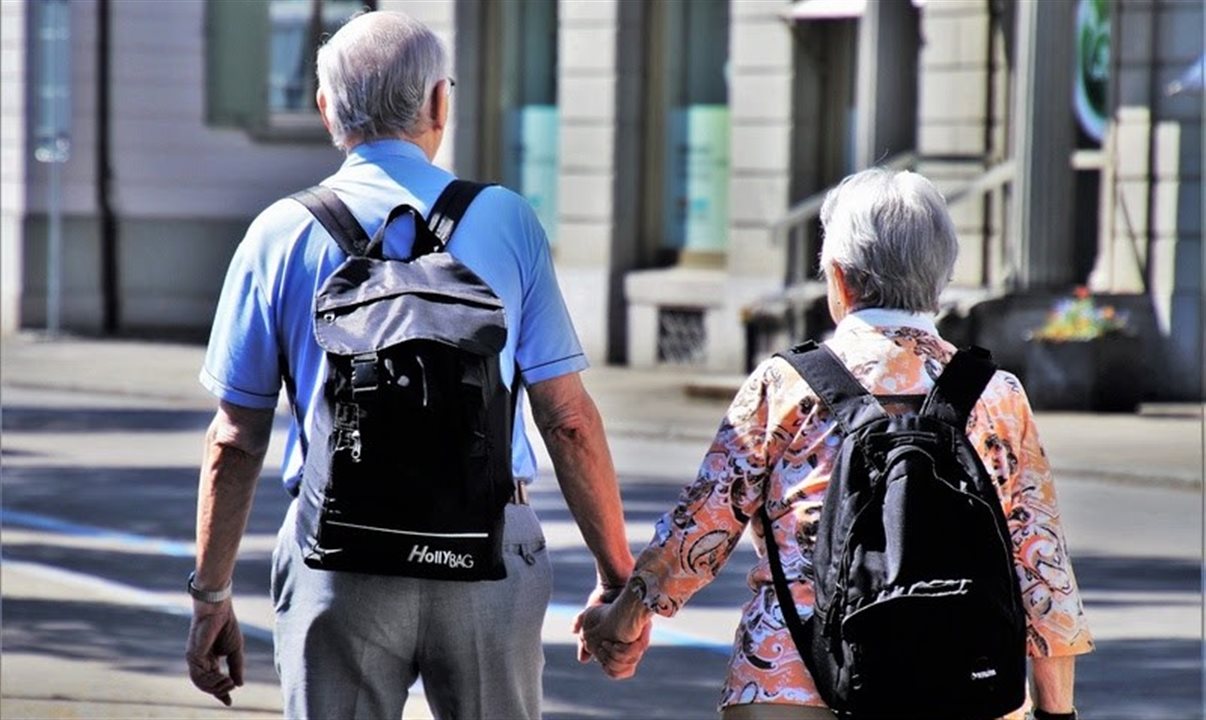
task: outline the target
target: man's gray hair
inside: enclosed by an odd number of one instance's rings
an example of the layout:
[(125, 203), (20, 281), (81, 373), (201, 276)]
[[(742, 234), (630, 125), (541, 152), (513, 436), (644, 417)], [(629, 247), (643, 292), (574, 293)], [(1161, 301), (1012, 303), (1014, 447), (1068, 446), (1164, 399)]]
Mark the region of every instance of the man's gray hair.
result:
[(355, 17), (338, 30), (318, 51), (316, 64), (318, 81), (327, 98), (327, 116), (334, 144), (344, 150), (357, 143), (387, 137), (420, 134), (430, 120), (427, 107), (435, 85), (447, 76), (447, 56), (444, 46), (435, 34), (422, 23), (401, 12), (369, 12)]
[(841, 268), (848, 285), (857, 298), (853, 309), (878, 307), (921, 312), (937, 312), (939, 296), (951, 278), (958, 251), (958, 242), (953, 223), (943, 197), (929, 180), (916, 173), (872, 168), (847, 177), (825, 197), (820, 216), (824, 232), (820, 266), (827, 274), (835, 264)]

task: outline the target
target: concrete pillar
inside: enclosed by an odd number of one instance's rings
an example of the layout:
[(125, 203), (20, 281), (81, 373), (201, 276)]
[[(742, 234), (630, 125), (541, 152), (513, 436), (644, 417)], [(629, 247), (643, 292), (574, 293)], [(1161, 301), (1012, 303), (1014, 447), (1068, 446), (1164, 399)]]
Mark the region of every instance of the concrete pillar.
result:
[(1140, 293), (1145, 291), (1148, 248), (1148, 179), (1151, 168), (1150, 148), (1152, 128), (1151, 111), (1146, 107), (1132, 106), (1117, 109), (1108, 128), (1105, 143), (1106, 160), (1102, 172), (1101, 225), (1096, 263), (1088, 281), (1094, 291), (1114, 293)]
[(1017, 174), (1013, 189), (1012, 244), (1013, 277), (1010, 281), (1016, 290), (1062, 289), (1072, 282), (1074, 244), (1072, 240), (1073, 172), (1069, 161), (1075, 138), (1069, 99), (1074, 63), (1073, 29), (1076, 3), (1041, 0), (1017, 0), (1017, 44), (1013, 118), (1014, 123), (1013, 146), (1017, 164)]
[(725, 304), (708, 309), (707, 320), (709, 367), (731, 371), (744, 369), (743, 309), (757, 299), (781, 289), (787, 248), (773, 244), (769, 228), (789, 209), (791, 201), (794, 59), (795, 42), (790, 25), (781, 18), (783, 3), (771, 1), (730, 0), (729, 100), (731, 124), (730, 155), (730, 233), (726, 265), (727, 273), (720, 281), (727, 296)]
[[(921, 49), (918, 90), (918, 152), (922, 157), (939, 158), (919, 161), (917, 169), (950, 198), (951, 194), (975, 179), (1002, 156), (1005, 144), (1000, 128), (1005, 127), (1004, 55), (1001, 42), (993, 42), (990, 5), (982, 0), (949, 0), (927, 4), (921, 17), (921, 35), (927, 40)], [(949, 206), (960, 242), (960, 249), (952, 280), (953, 286), (974, 287), (1000, 285), (1000, 239), (1002, 207), (996, 192), (987, 204), (983, 195), (969, 195)]]
[(910, 0), (880, 0), (867, 3), (859, 27), (856, 138), (855, 162), (858, 168), (867, 168), (901, 152), (916, 148), (917, 88), (917, 54), (919, 42), (917, 9)]
[[(616, 55), (619, 41), (639, 45), (639, 33), (622, 33), (622, 26), (632, 9), (623, 9), (621, 0), (559, 0), (558, 99), (560, 110), (558, 241), (555, 252), (557, 269), (566, 302), (587, 355), (596, 363), (619, 359), (623, 353), (624, 303), (620, 284), (624, 258), (612, 251), (618, 240), (622, 249), (633, 244), (632, 238), (616, 238), (623, 221), (617, 210), (617, 133), (633, 119), (621, 116), (618, 94), (633, 84), (634, 62)], [(639, 48), (625, 47), (637, 53)]]

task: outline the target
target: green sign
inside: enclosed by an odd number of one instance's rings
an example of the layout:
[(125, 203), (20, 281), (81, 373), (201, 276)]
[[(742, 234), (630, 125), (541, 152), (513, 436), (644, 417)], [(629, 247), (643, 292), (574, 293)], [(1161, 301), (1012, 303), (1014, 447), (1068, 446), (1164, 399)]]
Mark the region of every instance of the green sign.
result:
[(1079, 0), (1076, 21), (1076, 63), (1074, 79), (1074, 107), (1077, 119), (1084, 132), (1099, 142), (1103, 139), (1109, 111), (1107, 106), (1110, 68), (1110, 6), (1108, 0)]

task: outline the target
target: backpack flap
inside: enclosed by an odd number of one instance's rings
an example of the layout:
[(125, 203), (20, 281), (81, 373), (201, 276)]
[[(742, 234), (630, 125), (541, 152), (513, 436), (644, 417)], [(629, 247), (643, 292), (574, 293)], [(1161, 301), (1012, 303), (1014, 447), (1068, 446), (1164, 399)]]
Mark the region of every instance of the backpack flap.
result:
[(430, 253), (409, 262), (368, 258), (352, 258), (339, 267), (318, 292), (315, 303), (315, 337), (319, 345), (329, 353), (346, 356), (375, 352), (410, 340), (430, 340), (481, 356), (497, 355), (502, 349), (507, 337), (506, 320), (502, 302), (485, 283), (466, 267), (447, 253)]

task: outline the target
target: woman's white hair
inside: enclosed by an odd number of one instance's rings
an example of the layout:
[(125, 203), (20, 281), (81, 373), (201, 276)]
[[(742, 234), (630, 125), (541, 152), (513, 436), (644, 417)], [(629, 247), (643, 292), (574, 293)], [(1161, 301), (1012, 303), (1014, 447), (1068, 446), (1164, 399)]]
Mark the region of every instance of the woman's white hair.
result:
[(430, 120), (427, 109), (433, 90), (447, 74), (447, 54), (439, 38), (422, 23), (401, 12), (368, 12), (355, 17), (338, 30), (318, 51), (316, 65), (319, 86), (327, 97), (327, 118), (335, 146), (346, 151), (351, 145), (380, 138), (420, 134)]
[(875, 307), (907, 310), (914, 312), (937, 312), (940, 294), (951, 278), (958, 251), (958, 241), (945, 200), (929, 180), (916, 173), (873, 168), (849, 176), (827, 194), (820, 213), (824, 236), (820, 265), (827, 274), (835, 264), (841, 269), (848, 285), (856, 297), (854, 309)]

